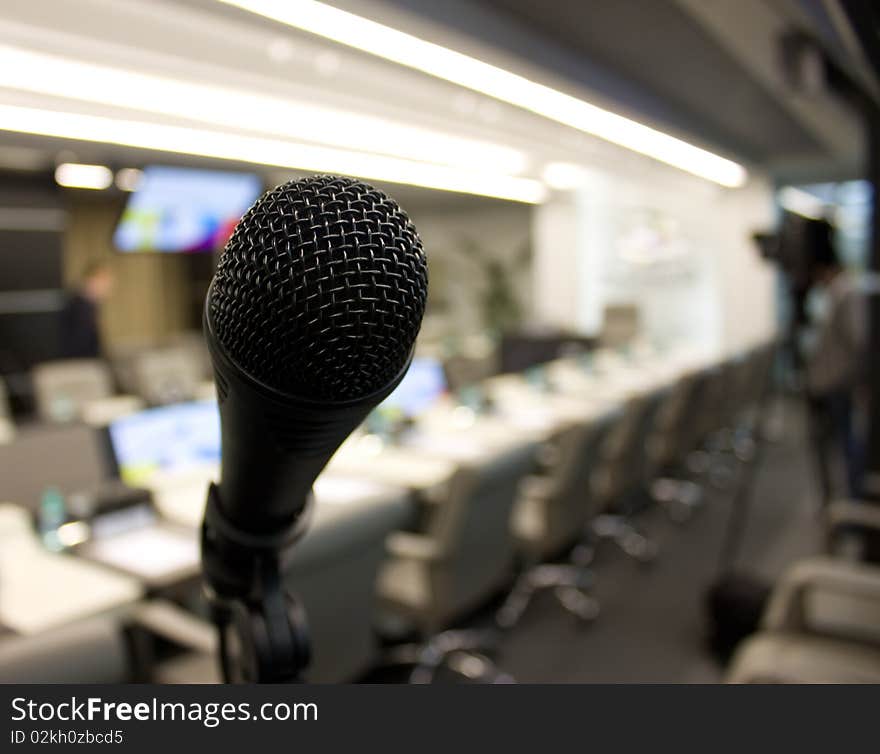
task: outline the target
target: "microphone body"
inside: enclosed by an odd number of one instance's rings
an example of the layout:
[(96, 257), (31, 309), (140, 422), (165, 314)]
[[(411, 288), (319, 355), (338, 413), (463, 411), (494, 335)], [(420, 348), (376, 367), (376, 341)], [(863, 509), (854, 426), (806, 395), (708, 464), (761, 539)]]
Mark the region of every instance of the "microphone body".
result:
[(220, 414), (222, 459), (220, 481), (209, 489), (202, 534), (202, 562), (209, 600), (220, 634), (220, 656), (225, 680), (285, 681), (298, 678), (309, 657), (307, 633), (301, 609), (284, 588), (282, 556), (307, 524), (312, 484), (340, 444), (399, 383), (410, 364), (427, 297), (427, 265), (421, 242), (409, 218), (392, 199), (368, 185), (348, 178), (317, 176), (281, 185), (261, 196), (242, 218), (222, 252), (206, 298), (204, 329), (214, 368)]
[(407, 359), (397, 376), (376, 392), (354, 400), (332, 403), (305, 399), (283, 394), (251, 377), (233, 364), (212, 332), (210, 315), (206, 310), (204, 326), (214, 367), (220, 413), (222, 458), (220, 481), (217, 487), (219, 510), (228, 523), (240, 531), (259, 536), (288, 532), (291, 539), (307, 519), (302, 518), (313, 483), (338, 447), (378, 404), (394, 390), (409, 368), (411, 357)]
[(371, 186), (349, 178), (316, 176), (280, 185), (259, 198), (239, 222), (222, 252), (206, 298), (203, 326), (214, 368), (220, 414), (222, 455), (220, 481), (210, 492), (202, 547), (212, 563), (208, 581), (217, 593), (241, 593), (249, 576), (241, 565), (253, 550), (281, 550), (305, 528), (312, 484), (340, 444), (399, 383), (409, 366), (427, 299), (427, 264), (420, 238), (405, 212), (393, 200)]

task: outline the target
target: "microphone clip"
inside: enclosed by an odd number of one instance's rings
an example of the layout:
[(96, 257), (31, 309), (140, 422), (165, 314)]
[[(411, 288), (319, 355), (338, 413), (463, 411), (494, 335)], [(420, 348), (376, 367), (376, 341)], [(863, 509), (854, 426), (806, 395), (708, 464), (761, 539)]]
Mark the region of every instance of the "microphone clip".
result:
[[(217, 486), (212, 483), (209, 488), (201, 539), (204, 585), (213, 620), (218, 627), (221, 670), (225, 683), (297, 683), (310, 658), (309, 640), (304, 611), (283, 585), (282, 566), (285, 553), (306, 528), (308, 516), (304, 514), (291, 529), (282, 533), (262, 536), (236, 529), (222, 514)], [(310, 494), (304, 512), (311, 510), (312, 498)]]

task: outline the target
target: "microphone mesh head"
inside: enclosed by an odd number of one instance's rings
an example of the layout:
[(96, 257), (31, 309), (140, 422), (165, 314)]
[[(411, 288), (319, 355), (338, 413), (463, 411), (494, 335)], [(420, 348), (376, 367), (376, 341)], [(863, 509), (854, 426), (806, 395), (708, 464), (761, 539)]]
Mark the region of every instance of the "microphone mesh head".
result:
[(317, 176), (285, 183), (263, 195), (241, 219), (221, 255), (207, 306), (213, 333), (229, 357), (253, 378), (281, 392), (312, 400), (346, 401), (364, 397), (388, 385), (405, 365), (419, 330), (427, 298), (427, 264), (421, 241), (406, 213), (387, 195), (360, 181), (336, 176)]

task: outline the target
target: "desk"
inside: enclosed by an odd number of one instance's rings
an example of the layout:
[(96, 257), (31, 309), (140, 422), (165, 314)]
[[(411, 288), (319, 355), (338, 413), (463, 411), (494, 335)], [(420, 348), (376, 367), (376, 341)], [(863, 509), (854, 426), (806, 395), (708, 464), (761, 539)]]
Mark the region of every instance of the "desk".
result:
[[(163, 517), (175, 523), (192, 530), (200, 529), (203, 517), (208, 485), (219, 478), (219, 467), (211, 463), (200, 467), (172, 474), (156, 474), (146, 485), (153, 493), (156, 506)], [(368, 504), (379, 499), (401, 493), (403, 485), (392, 486), (379, 480), (358, 478), (351, 474), (334, 473), (326, 469), (319, 477), (314, 485), (315, 499), (313, 525), (326, 521), (331, 521), (335, 511), (348, 504)]]
[(35, 633), (95, 614), (124, 609), (140, 599), (143, 590), (136, 580), (70, 555), (47, 552), (33, 533), (28, 512), (14, 504), (0, 504), (0, 623), (19, 634)]
[(327, 471), (331, 474), (339, 473), (377, 481), (429, 494), (447, 482), (462, 465), (481, 465), (517, 446), (532, 444), (538, 439), (534, 427), (523, 429), (497, 417), (478, 416), (465, 407), (456, 407), (449, 401), (427, 413), (396, 444), (388, 444), (375, 436), (357, 432), (343, 444), (328, 464)]
[[(83, 556), (114, 567), (137, 579), (145, 587), (166, 586), (196, 577), (200, 570), (199, 531), (202, 521), (208, 484), (219, 475), (216, 466), (206, 465), (200, 468), (174, 474), (157, 475), (151, 484), (157, 508), (166, 521), (127, 532), (92, 543), (81, 551)], [(322, 474), (315, 484), (315, 503), (309, 529), (304, 539), (314, 536), (323, 536), (324, 529), (331, 529), (355, 513), (372, 507), (383, 506), (391, 499), (398, 500), (406, 497), (406, 490), (366, 480), (331, 474)]]
[(418, 491), (430, 490), (446, 482), (454, 473), (459, 464), (455, 459), (424, 453), (420, 453), (400, 447), (385, 444), (377, 437), (356, 432), (339, 449), (330, 461), (324, 474), (319, 479), (319, 483), (325, 475), (337, 474), (405, 488)]
[(623, 398), (610, 397), (594, 388), (585, 374), (581, 390), (558, 390), (554, 392), (536, 390), (519, 376), (505, 376), (491, 380), (487, 385), (488, 394), (495, 405), (498, 417), (512, 426), (531, 429), (546, 436), (573, 422), (586, 422), (596, 418), (623, 402)]
[(200, 564), (200, 542), (190, 529), (161, 521), (157, 521), (120, 533), (88, 541), (77, 548), (75, 554), (81, 558), (107, 566), (138, 580), (146, 590), (155, 590), (176, 586), (198, 575)]

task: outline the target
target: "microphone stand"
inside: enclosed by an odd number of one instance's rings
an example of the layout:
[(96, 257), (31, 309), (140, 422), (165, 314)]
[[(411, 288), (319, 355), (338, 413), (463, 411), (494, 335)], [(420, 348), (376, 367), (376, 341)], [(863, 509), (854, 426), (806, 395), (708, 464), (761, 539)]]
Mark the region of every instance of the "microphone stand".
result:
[(209, 488), (201, 538), (203, 575), (212, 619), (218, 628), (220, 663), (225, 683), (298, 683), (310, 657), (309, 641), (304, 612), (292, 595), (285, 590), (282, 577), (282, 565), (285, 554), (306, 528), (312, 504), (311, 493), (303, 509), (305, 513), (287, 530), (267, 535), (255, 535), (236, 528), (222, 514), (217, 486), (212, 483)]

